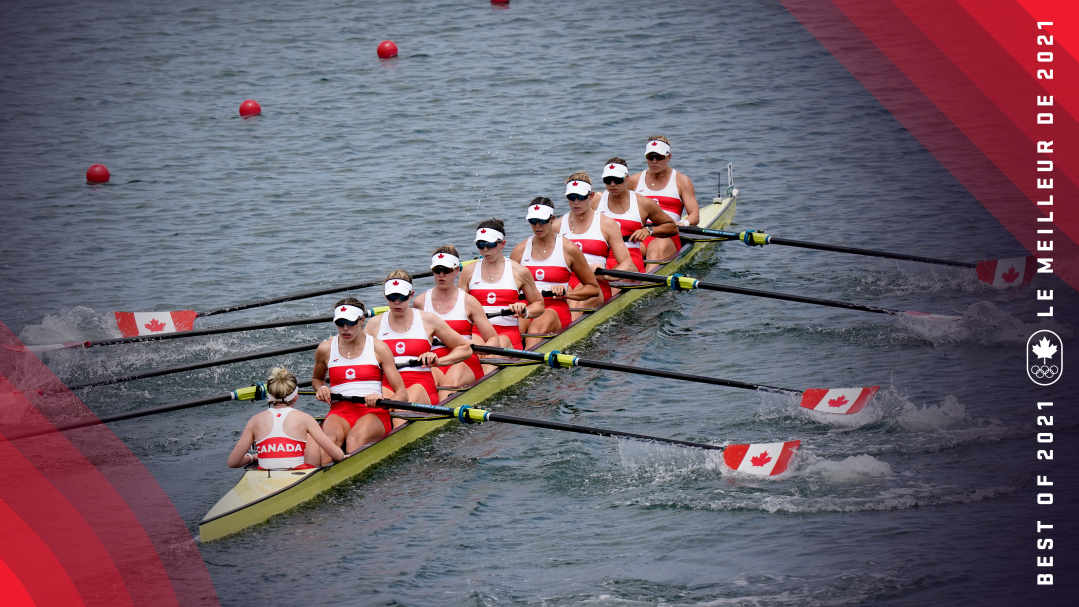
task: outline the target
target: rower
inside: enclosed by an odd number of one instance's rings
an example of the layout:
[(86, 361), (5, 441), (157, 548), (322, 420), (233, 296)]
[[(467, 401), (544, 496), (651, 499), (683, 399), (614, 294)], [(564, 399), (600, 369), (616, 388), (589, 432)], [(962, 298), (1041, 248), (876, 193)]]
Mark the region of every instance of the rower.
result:
[[(292, 408), (298, 399), (297, 378), (286, 369), (278, 367), (272, 369), (266, 384), (266, 391), (269, 408), (251, 417), (227, 461), (229, 468), (239, 468), (257, 460), (259, 470), (298, 470), (314, 468), (322, 464), (322, 449), (335, 462), (340, 461), (346, 456), (342, 449), (327, 436), (312, 415)], [(247, 452), (254, 445), (257, 455)]]
[[(336, 446), (345, 445), (346, 452), (351, 452), (366, 444), (379, 439), (393, 430), (389, 411), (375, 406), (376, 401), (383, 397), (382, 382), (387, 381), (392, 387), (394, 400), (407, 400), (407, 395), (404, 383), (394, 363), (393, 356), (388, 346), (377, 339), (368, 338), (363, 331), (365, 308), (360, 300), (350, 297), (335, 303), (334, 320), (338, 334), (320, 344), (316, 350), (312, 381), (317, 399), (330, 404), (330, 409), (322, 425), (323, 429)], [(334, 392), (345, 396), (365, 397), (365, 404), (331, 400), (331, 385)], [(323, 453), (323, 463), (327, 463), (328, 457)]]
[[(559, 235), (554, 226), (555, 211), (552, 200), (544, 197), (538, 197), (529, 202), (526, 216), (534, 235), (516, 245), (509, 259), (521, 264), (530, 272), (539, 290), (552, 292), (552, 296), (543, 298), (544, 310), (540, 316), (532, 320), (524, 319), (520, 321), (520, 328), (523, 333), (544, 334), (558, 333), (572, 322), (568, 300), (581, 301), (592, 299), (602, 295), (594, 274), (582, 252), (573, 242)], [(539, 337), (527, 337), (524, 345), (529, 348), (543, 340)], [(570, 278), (576, 278), (579, 284), (577, 289), (570, 290)]]
[[(625, 177), (619, 177), (623, 167), (628, 175), (628, 165), (624, 159), (616, 157), (607, 160), (606, 165), (616, 165), (616, 169), (605, 168), (606, 177), (604, 181), (606, 190), (598, 197), (593, 197), (591, 203), (598, 213), (613, 219), (619, 223), (621, 232), (638, 272), (646, 272), (643, 259), (651, 257), (644, 242), (649, 236), (664, 237), (676, 236), (678, 232), (673, 220), (663, 211), (655, 201), (631, 191)], [(618, 262), (609, 255), (608, 260), (608, 268), (612, 267)]]
[[(569, 193), (571, 180), (567, 180), (567, 196), (570, 212), (555, 220), (554, 227), (560, 235), (570, 240), (582, 251), (591, 270), (607, 267), (608, 257), (612, 257), (616, 264), (608, 268), (623, 271), (636, 271), (636, 267), (622, 238), (620, 227), (615, 220), (597, 213), (589, 203), (589, 199), (575, 192), (581, 189), (574, 185), (575, 193)], [(581, 313), (572, 312), (574, 308), (597, 307), (613, 295), (609, 282), (611, 278), (604, 276), (596, 276), (602, 296), (583, 301), (570, 299), (569, 304), (574, 321)], [(624, 178), (629, 172), (623, 165), (605, 165), (604, 180), (611, 179), (615, 176)], [(577, 289), (581, 283), (574, 274), (569, 281), (570, 289)], [(583, 178), (583, 182), (591, 185), (587, 173), (575, 173)]]
[[(661, 135), (653, 135), (646, 143), (645, 157), (648, 164), (648, 169), (629, 178), (629, 188), (634, 191), (657, 202), (663, 211), (679, 225), (696, 226), (699, 222), (699, 206), (695, 197), (694, 187), (689, 177), (670, 168), (671, 149), (669, 140)], [(677, 233), (668, 239), (646, 238), (644, 245), (649, 252), (648, 259), (668, 259), (674, 256), (681, 247), (681, 242)], [(683, 209), (687, 216), (682, 220)]]
[[(384, 292), (390, 311), (373, 319), (365, 328), (366, 333), (384, 342), (390, 349), (398, 365), (414, 364), (418, 366), (402, 366), (400, 372), (407, 390), (407, 401), (422, 404), (436, 404), (440, 401), (432, 369), (441, 366), (451, 366), (464, 361), (472, 355), (470, 344), (436, 314), (411, 307), (414, 294), (411, 275), (406, 270), (395, 270), (389, 274), (384, 283)], [(432, 337), (436, 337), (450, 350), (442, 358), (432, 350)], [(393, 392), (391, 386), (384, 382), (383, 391), (388, 399)], [(397, 421), (396, 426), (404, 421)]]
[[(451, 244), (437, 248), (432, 256), (431, 267), (436, 287), (414, 298), (413, 306), (426, 312), (434, 313), (467, 341), (472, 341), (473, 330), (478, 331), (477, 341), (495, 347), (499, 346), (498, 334), (491, 324), (478, 300), (458, 287), (457, 280), (461, 267), (458, 251)], [(436, 386), (467, 386), (485, 374), (478, 357), (474, 353), (463, 362), (452, 365), (444, 365), (433, 370)], [(452, 351), (449, 347), (444, 344), (435, 346), (434, 353), (443, 358)], [(439, 390), (439, 400), (446, 398), (451, 392)]]
[[(505, 230), (503, 222), (497, 219), (491, 219), (480, 223), (477, 229), (475, 243), (481, 255), (482, 259), (463, 268), (458, 283), (461, 288), (476, 297), (486, 313), (499, 312), (509, 308), (515, 316), (498, 316), (490, 320), (499, 337), (499, 347), (524, 349), (517, 319), (535, 319), (543, 313), (544, 304), (531, 273), (517, 262), (503, 256), (505, 245)], [(519, 296), (523, 293), (526, 301), (520, 301)]]

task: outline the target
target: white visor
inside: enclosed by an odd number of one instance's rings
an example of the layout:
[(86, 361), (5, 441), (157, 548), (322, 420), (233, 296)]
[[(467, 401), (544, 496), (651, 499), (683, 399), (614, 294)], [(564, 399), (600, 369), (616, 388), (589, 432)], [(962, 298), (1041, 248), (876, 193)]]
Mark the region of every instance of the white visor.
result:
[(571, 181), (566, 184), (566, 195), (572, 194), (585, 195), (591, 193), (592, 187), (590, 183), (580, 180), (574, 180), (576, 181)]
[(614, 163), (605, 164), (602, 176), (604, 178), (611, 176), (625, 179), (629, 172), (628, 167), (622, 164)]
[(283, 398), (278, 398), (272, 395), (267, 393), (267, 401), (271, 404), (278, 402), (289, 402), (298, 396), (298, 386), (287, 396)]
[(348, 305), (337, 306), (335, 310), (334, 321), (343, 318), (351, 322), (357, 321), (363, 314), (362, 310), (356, 306)]
[(542, 204), (529, 205), (526, 219), (531, 219), (535, 218), (542, 219), (550, 219), (555, 213), (552, 207)]
[(412, 287), (411, 283), (403, 279), (391, 279), (386, 282), (384, 286), (384, 291), (385, 295), (397, 294), (406, 295), (406, 296), (412, 293)]
[(663, 156), (666, 156), (670, 154), (670, 146), (666, 143), (656, 140), (654, 140), (647, 143), (645, 154), (659, 154)]
[(440, 267), (444, 267), (453, 269), (459, 267), (460, 263), (459, 258), (449, 253), (437, 253), (432, 256), (430, 268)]
[(481, 228), (477, 230), (475, 242), (487, 242), (496, 243), (505, 239), (504, 234), (499, 231), (492, 228)]

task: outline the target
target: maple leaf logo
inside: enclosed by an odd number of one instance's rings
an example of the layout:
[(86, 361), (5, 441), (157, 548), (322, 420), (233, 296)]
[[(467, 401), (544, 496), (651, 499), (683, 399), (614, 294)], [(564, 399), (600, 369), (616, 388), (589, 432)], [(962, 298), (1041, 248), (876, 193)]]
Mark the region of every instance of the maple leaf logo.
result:
[(657, 142), (655, 141), (653, 141), (651, 145), (654, 147), (657, 146)]
[(438, 256), (439, 259), (442, 259), (444, 256), (445, 255), (440, 253)]
[(845, 405), (849, 402), (844, 396), (842, 395), (837, 398), (828, 401), (829, 406), (836, 407), (841, 407)]
[(1004, 281), (1009, 284), (1014, 283), (1020, 275), (1016, 270), (1014, 266), (1011, 266), (1005, 274), (1004, 272), (1001, 276)]
[(537, 206), (534, 206), (534, 210), (539, 211), (537, 210), (541, 210), (540, 209), (539, 205), (535, 205)]
[(486, 229), (481, 229), (480, 232), (481, 234), (485, 234), (486, 233)]
[(340, 311), (343, 312), (347, 311), (347, 308), (343, 306)]
[(578, 182), (577, 181), (573, 181), (575, 182), (572, 182), (572, 186), (578, 186)]
[(1032, 347), (1032, 352), (1039, 358), (1045, 360), (1053, 357), (1057, 351), (1056, 345), (1051, 344), (1048, 338), (1044, 337)]
[(144, 324), (145, 328), (152, 332), (160, 332), (165, 329), (166, 325), (155, 318), (145, 325)]
[(395, 286), (396, 286), (400, 283), (399, 282), (395, 280), (392, 284)]
[(615, 167), (616, 166), (612, 164), (608, 167), (611, 169), (614, 169)]
[(772, 460), (767, 451), (765, 451), (760, 454), (750, 459), (752, 466), (758, 467), (762, 467), (766, 464)]

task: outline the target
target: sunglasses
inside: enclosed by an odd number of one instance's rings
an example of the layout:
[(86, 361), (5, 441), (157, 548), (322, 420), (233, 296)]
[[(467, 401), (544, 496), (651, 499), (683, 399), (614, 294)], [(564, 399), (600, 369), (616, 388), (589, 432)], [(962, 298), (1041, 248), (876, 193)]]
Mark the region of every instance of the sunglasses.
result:
[(622, 184), (626, 179), (619, 177), (609, 176), (603, 178), (603, 182), (608, 185), (613, 184)]
[(441, 266), (438, 266), (431, 268), (431, 272), (436, 275), (447, 274), (451, 273), (456, 270), (456, 267), (452, 268)]
[(334, 324), (339, 327), (350, 327), (358, 325), (359, 320), (350, 321), (343, 318), (339, 318), (334, 321)]
[(663, 160), (667, 156), (663, 156), (654, 154), (649, 154), (645, 157), (647, 161), (658, 161)]
[(386, 295), (386, 299), (391, 302), (396, 303), (400, 303), (406, 301), (410, 295), (407, 295), (396, 293)]
[(588, 200), (590, 194), (578, 194), (572, 193), (565, 196), (570, 201), (579, 201), (577, 200), (583, 201)]
[(503, 241), (500, 240), (496, 242), (476, 241), (475, 243), (478, 249), (483, 250), (494, 248)]
[(552, 221), (553, 217), (546, 218), (548, 219), (532, 218), (528, 219), (528, 222), (532, 225), (544, 225), (549, 223)]

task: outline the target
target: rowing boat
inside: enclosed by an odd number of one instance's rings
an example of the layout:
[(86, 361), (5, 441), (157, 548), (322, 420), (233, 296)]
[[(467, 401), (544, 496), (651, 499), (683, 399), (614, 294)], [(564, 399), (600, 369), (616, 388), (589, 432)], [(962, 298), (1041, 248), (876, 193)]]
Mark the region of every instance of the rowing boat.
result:
[[(378, 441), (360, 447), (348, 458), (338, 463), (307, 470), (265, 471), (250, 465), (238, 483), (212, 507), (199, 524), (199, 540), (209, 542), (238, 532), (314, 498), (326, 490), (363, 472), (401, 449), (450, 422), (452, 418), (444, 417), (425, 419), (409, 416), (410, 421), (398, 427)], [(565, 349), (590, 335), (598, 326), (646, 295), (648, 290), (624, 289), (590, 314), (583, 315), (558, 334), (536, 345), (533, 350), (543, 352)], [(524, 379), (539, 369), (538, 365), (500, 367), (478, 379), (465, 390), (447, 397), (441, 404), (475, 406)], [(700, 209), (700, 225), (710, 229), (721, 229), (730, 224), (736, 209), (736, 192), (730, 184), (721, 197)], [(684, 244), (675, 257), (653, 271), (661, 276), (673, 274), (713, 241), (690, 242), (683, 239)]]

